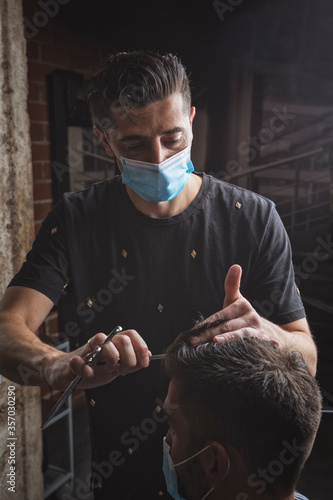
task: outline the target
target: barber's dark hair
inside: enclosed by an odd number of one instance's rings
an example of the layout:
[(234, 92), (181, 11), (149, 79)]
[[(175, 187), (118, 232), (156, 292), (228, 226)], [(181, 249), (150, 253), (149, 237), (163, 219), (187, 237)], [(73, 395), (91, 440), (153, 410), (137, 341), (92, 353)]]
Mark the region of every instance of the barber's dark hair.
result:
[(180, 393), (182, 410), (189, 422), (191, 438), (200, 447), (215, 439), (233, 445), (242, 455), (246, 464), (258, 483), (257, 471), (273, 467), (280, 459), (282, 470), (271, 484), (266, 483), (267, 490), (274, 494), (276, 490), (281, 488), (289, 494), (294, 490), (303, 466), (310, 453), (321, 418), (321, 395), (318, 385), (299, 352), (291, 352), (268, 341), (256, 338), (245, 338), (221, 344), (211, 342), (194, 347), (191, 343), (191, 338), (207, 329), (210, 325), (206, 324), (178, 336), (171, 346), (167, 349), (163, 366), (169, 378), (173, 378)]
[(186, 71), (180, 60), (175, 55), (169, 54), (162, 55), (149, 51), (134, 51), (132, 52), (121, 52), (112, 55), (102, 63), (98, 71), (86, 84), (86, 98), (95, 122), (101, 124), (109, 122), (110, 127), (114, 126), (114, 113), (121, 111), (127, 115), (129, 111), (135, 107), (142, 106), (164, 99), (175, 93), (180, 93), (183, 97), (185, 113), (189, 113), (191, 104), (191, 95), (189, 81)]

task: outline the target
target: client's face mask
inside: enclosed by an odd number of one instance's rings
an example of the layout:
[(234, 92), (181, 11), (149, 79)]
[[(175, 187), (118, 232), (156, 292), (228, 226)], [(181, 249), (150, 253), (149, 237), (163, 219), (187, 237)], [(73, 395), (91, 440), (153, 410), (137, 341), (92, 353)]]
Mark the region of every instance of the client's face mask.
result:
[[(166, 441), (165, 436), (163, 439), (163, 471), (167, 487), (168, 493), (176, 500), (186, 500), (178, 493), (178, 485), (177, 474), (175, 468), (176, 467), (185, 463), (191, 460), (195, 457), (200, 454), (204, 451), (209, 448), (209, 445), (190, 457), (176, 464), (174, 464), (173, 460), (170, 454), (170, 447)], [(212, 487), (201, 500), (205, 500), (210, 493), (215, 489)]]
[(123, 170), (122, 182), (130, 187), (135, 193), (146, 201), (155, 202), (162, 202), (172, 200), (185, 187), (190, 173), (194, 171), (194, 168), (190, 158), (190, 152), (191, 146), (188, 147), (159, 164), (144, 162), (118, 156), (122, 164)]

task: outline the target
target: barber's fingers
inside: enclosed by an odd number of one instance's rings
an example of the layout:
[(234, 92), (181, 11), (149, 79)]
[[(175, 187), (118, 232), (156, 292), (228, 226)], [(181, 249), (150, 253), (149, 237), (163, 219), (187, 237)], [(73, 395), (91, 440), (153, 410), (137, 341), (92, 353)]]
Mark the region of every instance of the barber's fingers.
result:
[(236, 264), (229, 268), (228, 272), (225, 279), (224, 285), (225, 293), (225, 297), (223, 307), (224, 308), (231, 304), (241, 297), (240, 291), (240, 287), (242, 272), (242, 267)]
[(191, 342), (192, 345), (198, 345), (207, 342), (213, 341), (216, 335), (240, 329), (246, 327), (252, 327), (257, 328), (261, 326), (261, 320), (259, 316), (248, 301), (244, 297), (240, 296), (241, 297), (220, 311), (215, 313), (203, 321), (199, 326), (208, 323), (215, 325), (197, 335), (192, 337)]
[[(134, 330), (128, 330), (118, 334), (110, 341), (104, 345), (100, 354), (97, 359), (97, 363), (102, 363), (111, 371), (117, 368), (117, 374), (124, 374), (149, 366), (149, 357), (151, 354), (145, 342), (139, 334)], [(72, 370), (77, 374), (85, 378), (91, 377), (94, 373), (94, 369), (86, 364), (84, 357), (90, 352), (94, 351), (97, 347), (102, 345), (107, 336), (103, 333), (98, 333), (90, 339), (88, 343), (76, 351), (77, 355), (72, 358), (70, 364)]]
[(216, 335), (213, 340), (217, 343), (222, 343), (231, 342), (236, 340), (240, 338), (244, 338), (255, 337), (263, 338), (263, 336), (259, 331), (254, 328), (248, 327), (246, 327), (223, 334)]
[[(86, 355), (95, 350), (97, 347), (102, 345), (105, 340), (107, 336), (103, 333), (98, 333), (91, 338), (86, 344), (78, 349), (72, 353), (72, 358), (70, 361), (70, 367), (73, 372), (77, 375), (79, 375), (84, 378), (88, 378), (94, 376), (94, 369), (87, 364), (85, 360)], [(104, 357), (104, 354), (108, 362), (108, 367), (116, 367), (119, 360), (119, 354), (116, 348), (112, 344), (111, 342), (108, 342), (103, 348), (101, 353), (98, 357), (98, 362), (102, 361), (106, 364)]]
[(271, 342), (277, 346), (279, 346), (279, 342), (276, 336), (272, 337), (267, 333), (250, 327), (246, 327), (241, 329), (230, 332), (223, 334), (218, 335), (214, 337), (214, 341), (220, 344), (234, 341), (241, 338), (248, 338), (253, 337), (262, 339)]
[(113, 342), (119, 353), (119, 373), (123, 375), (130, 372), (149, 366), (149, 357), (151, 354), (146, 343), (138, 333), (134, 330), (128, 330), (115, 336)]
[(75, 355), (70, 359), (69, 364), (70, 368), (73, 373), (80, 376), (84, 379), (88, 378), (93, 376), (94, 372), (92, 368), (88, 366), (83, 358), (79, 355)]

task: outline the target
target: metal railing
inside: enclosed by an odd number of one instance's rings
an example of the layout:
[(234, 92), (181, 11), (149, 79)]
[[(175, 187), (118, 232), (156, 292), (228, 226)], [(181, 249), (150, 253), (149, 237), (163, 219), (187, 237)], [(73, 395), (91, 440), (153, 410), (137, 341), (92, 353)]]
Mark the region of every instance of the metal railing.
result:
[(288, 233), (291, 235), (304, 230), (309, 230), (315, 225), (329, 223), (332, 219), (333, 189), (332, 185), (333, 177), (333, 142), (310, 151), (274, 161), (259, 166), (251, 167), (247, 170), (228, 177), (228, 182), (245, 187), (266, 197), (275, 202), (279, 213)]

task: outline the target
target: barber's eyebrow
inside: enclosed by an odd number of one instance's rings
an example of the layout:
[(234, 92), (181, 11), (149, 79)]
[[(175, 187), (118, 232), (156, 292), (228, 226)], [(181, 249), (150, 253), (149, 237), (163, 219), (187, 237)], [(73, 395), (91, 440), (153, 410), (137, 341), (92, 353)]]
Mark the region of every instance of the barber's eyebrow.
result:
[(175, 127), (175, 128), (165, 131), (162, 135), (172, 134), (174, 133), (183, 132), (184, 130), (184, 128), (182, 127)]
[[(125, 142), (133, 140), (141, 140), (146, 138), (146, 136), (138, 134), (133, 134), (129, 135), (126, 135), (119, 139), (120, 142)], [(161, 135), (171, 135), (175, 133), (182, 132), (184, 131), (184, 128), (180, 127), (175, 127), (175, 128), (168, 130), (164, 131)]]

